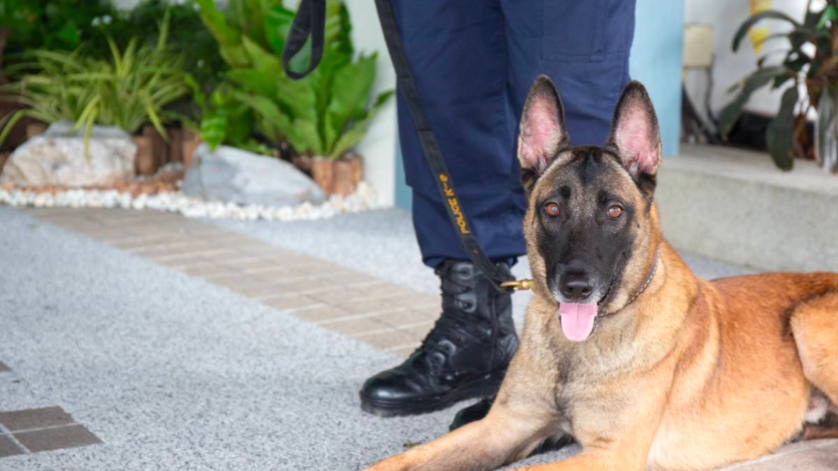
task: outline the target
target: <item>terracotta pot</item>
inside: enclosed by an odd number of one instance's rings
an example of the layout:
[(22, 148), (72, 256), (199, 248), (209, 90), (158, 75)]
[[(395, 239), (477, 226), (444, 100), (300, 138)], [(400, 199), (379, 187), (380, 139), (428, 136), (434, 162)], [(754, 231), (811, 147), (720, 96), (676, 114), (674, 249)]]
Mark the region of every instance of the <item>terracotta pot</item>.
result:
[(180, 128), (171, 128), (167, 130), (169, 137), (168, 153), (170, 162), (176, 162), (183, 163), (183, 146), (184, 130)]
[(349, 161), (352, 168), (352, 179), (353, 185), (357, 186), (363, 179), (363, 166), (362, 159), (360, 155), (355, 153), (349, 153), (344, 158)]
[(311, 173), (314, 180), (327, 194), (331, 194), (331, 190), (334, 178), (334, 160), (322, 157), (315, 157), (311, 159)]
[(187, 129), (183, 129), (182, 142), (182, 148), (183, 164), (185, 169), (189, 168), (191, 164), (195, 150), (201, 143), (200, 137), (192, 131)]
[(150, 138), (151, 142), (154, 159), (154, 170), (152, 174), (157, 171), (158, 168), (164, 165), (168, 162), (168, 144), (161, 134), (151, 125), (143, 125), (142, 134)]
[(151, 137), (144, 135), (133, 136), (132, 139), (137, 148), (137, 152), (135, 160), (135, 173), (138, 175), (148, 176), (153, 175), (156, 171), (156, 165), (152, 138)]
[(362, 177), (362, 159), (356, 154), (351, 154), (339, 159), (331, 159), (320, 157), (315, 157), (311, 159), (311, 171), (312, 177), (321, 187), (328, 194), (337, 194), (342, 196), (346, 196), (355, 190)]
[(37, 122), (33, 123), (26, 124), (26, 139), (28, 140), (36, 136), (44, 133), (47, 129), (47, 125), (43, 123)]
[(330, 193), (345, 196), (351, 193), (355, 186), (354, 182), (352, 181), (354, 169), (350, 160), (341, 159), (334, 162), (334, 177), (332, 187)]

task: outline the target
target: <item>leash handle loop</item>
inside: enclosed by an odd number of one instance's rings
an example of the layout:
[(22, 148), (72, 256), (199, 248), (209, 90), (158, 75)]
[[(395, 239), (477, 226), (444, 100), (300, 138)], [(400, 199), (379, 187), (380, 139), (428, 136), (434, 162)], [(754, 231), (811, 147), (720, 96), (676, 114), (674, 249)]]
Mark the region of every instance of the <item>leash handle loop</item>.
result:
[[(305, 77), (317, 68), (322, 58), (324, 50), (326, 11), (326, 0), (301, 0), (299, 7), (286, 40), (281, 59), (284, 71), (292, 79), (299, 80)], [(304, 47), (309, 38), (311, 38), (311, 53), (308, 66), (303, 72), (291, 71), (290, 62)]]

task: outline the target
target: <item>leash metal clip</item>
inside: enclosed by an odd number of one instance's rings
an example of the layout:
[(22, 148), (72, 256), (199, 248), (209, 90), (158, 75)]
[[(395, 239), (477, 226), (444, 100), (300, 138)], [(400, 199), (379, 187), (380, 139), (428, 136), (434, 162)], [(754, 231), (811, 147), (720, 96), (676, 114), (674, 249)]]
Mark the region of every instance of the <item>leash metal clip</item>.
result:
[(529, 279), (522, 279), (520, 280), (516, 280), (504, 282), (499, 285), (503, 288), (510, 288), (514, 291), (531, 290), (533, 286), (533, 280)]

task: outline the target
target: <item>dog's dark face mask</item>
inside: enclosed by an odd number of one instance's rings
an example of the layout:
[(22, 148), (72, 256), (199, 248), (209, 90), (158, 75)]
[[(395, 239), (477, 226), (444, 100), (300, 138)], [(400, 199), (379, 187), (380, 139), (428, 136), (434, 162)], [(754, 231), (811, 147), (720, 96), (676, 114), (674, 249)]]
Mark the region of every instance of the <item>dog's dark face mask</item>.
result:
[(571, 341), (584, 341), (591, 335), (597, 318), (622, 307), (645, 276), (642, 269), (648, 265), (650, 237), (654, 225), (651, 214), (656, 172), (661, 159), (658, 126), (651, 100), (641, 84), (633, 82), (625, 89), (615, 111), (611, 132), (605, 147), (572, 146), (566, 127), (561, 99), (551, 81), (543, 76), (537, 79), (528, 96), (522, 118), (518, 153), (522, 169), (522, 180), (529, 199), (529, 208), (524, 227), (536, 284), (557, 302), (563, 333)]

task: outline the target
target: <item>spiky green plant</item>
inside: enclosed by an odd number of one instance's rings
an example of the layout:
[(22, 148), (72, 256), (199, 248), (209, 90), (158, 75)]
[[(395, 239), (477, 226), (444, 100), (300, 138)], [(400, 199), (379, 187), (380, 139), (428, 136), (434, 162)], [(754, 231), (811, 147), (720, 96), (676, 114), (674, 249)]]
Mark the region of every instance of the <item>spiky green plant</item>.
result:
[(33, 51), (33, 73), (25, 74), (19, 82), (3, 87), (6, 100), (20, 103), (28, 107), (6, 116), (0, 123), (3, 128), (0, 138), (1, 145), (13, 126), (21, 119), (28, 117), (50, 124), (59, 121), (75, 122), (75, 130), (83, 129), (86, 151), (93, 125), (115, 126), (131, 134), (147, 123), (151, 123), (164, 138), (168, 138), (163, 124), (177, 116), (165, 110), (166, 106), (190, 93), (188, 73), (184, 72), (182, 55), (167, 50), (168, 16), (161, 22), (158, 43), (154, 46), (137, 47), (137, 41), (132, 39), (122, 52), (113, 40), (108, 39), (111, 55), (108, 61), (84, 56), (79, 51), (69, 52), (41, 50)]

